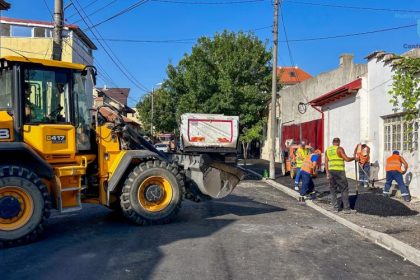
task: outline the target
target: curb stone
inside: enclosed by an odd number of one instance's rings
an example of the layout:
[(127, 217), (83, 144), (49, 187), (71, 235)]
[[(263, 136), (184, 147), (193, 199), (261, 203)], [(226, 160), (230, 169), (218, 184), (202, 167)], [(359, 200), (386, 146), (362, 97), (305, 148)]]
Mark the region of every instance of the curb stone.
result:
[[(312, 208), (326, 216), (345, 226), (358, 233), (372, 242), (388, 250), (389, 250), (420, 267), (420, 250), (417, 249), (387, 234), (375, 231), (370, 229), (364, 228), (337, 215), (317, 205), (312, 201), (306, 201), (307, 205)], [(272, 180), (265, 180), (268, 184), (277, 189), (296, 199), (298, 199), (300, 195), (296, 192), (283, 185)]]

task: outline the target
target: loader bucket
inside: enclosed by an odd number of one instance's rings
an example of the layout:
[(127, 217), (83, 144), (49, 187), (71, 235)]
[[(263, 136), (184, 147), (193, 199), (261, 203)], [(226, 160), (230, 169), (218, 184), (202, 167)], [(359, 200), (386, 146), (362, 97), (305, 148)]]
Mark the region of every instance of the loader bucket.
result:
[(234, 189), (239, 182), (245, 177), (245, 173), (239, 168), (222, 163), (218, 162), (212, 162), (203, 169), (203, 165), (199, 166), (195, 165), (188, 166), (190, 180), (193, 181), (200, 191), (200, 192), (213, 198), (222, 198), (230, 194)]
[(230, 194), (236, 186), (246, 175), (241, 169), (233, 165), (230, 165), (220, 161), (212, 159), (209, 155), (175, 154), (170, 155), (171, 160), (184, 168), (187, 180), (194, 188), (199, 190), (202, 194), (207, 195), (213, 198), (222, 198)]
[(214, 198), (222, 198), (230, 194), (234, 189), (239, 182), (245, 177), (245, 173), (239, 168), (228, 165), (221, 163), (214, 162), (210, 166), (208, 170), (203, 174), (203, 184), (200, 188), (201, 192)]

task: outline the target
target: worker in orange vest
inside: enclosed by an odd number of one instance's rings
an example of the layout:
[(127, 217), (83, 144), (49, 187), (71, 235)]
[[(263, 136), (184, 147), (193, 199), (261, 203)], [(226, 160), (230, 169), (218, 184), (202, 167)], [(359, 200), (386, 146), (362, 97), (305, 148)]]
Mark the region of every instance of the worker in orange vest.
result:
[(317, 171), (317, 163), (319, 158), (321, 154), (321, 150), (315, 150), (315, 152), (306, 156), (302, 164), (300, 172), (301, 177), (302, 181), (302, 186), (300, 190), (300, 197), (301, 195), (300, 201), (304, 200), (305, 195), (307, 199), (314, 199), (314, 184), (312, 178), (312, 176), (316, 175)]
[(370, 148), (368, 145), (364, 144), (358, 144), (355, 149), (354, 153), (356, 162), (359, 166), (359, 183), (360, 187), (368, 187), (369, 182), (370, 162)]
[[(390, 189), (393, 181), (395, 180), (397, 183), (404, 201), (409, 202), (411, 199), (408, 189), (405, 184), (402, 175), (405, 174), (408, 168), (408, 164), (404, 158), (400, 156), (399, 151), (393, 151), (393, 154), (387, 158), (386, 163), (386, 181), (383, 192), (383, 196), (390, 197)], [(404, 166), (404, 170), (401, 169), (402, 165)]]

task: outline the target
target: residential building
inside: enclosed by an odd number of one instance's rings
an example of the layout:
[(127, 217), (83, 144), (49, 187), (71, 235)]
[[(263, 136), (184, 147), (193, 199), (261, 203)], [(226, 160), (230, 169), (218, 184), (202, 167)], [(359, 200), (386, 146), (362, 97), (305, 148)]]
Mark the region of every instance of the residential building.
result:
[[(394, 63), (400, 56), (382, 51), (377, 51), (367, 56), (367, 72), (359, 78), (309, 102), (313, 106), (317, 107), (324, 114), (324, 146), (331, 145), (332, 137), (341, 137), (341, 144), (348, 154), (352, 154), (357, 143), (366, 143), (371, 149), (372, 176), (377, 180), (385, 178), (385, 170), (386, 158), (391, 155), (393, 150), (399, 150), (402, 156), (408, 161), (409, 168), (404, 180), (409, 185), (412, 196), (420, 197), (420, 155), (418, 151), (419, 145), (419, 131), (420, 119), (409, 122), (404, 121), (404, 113), (395, 109), (390, 102), (391, 97), (388, 93), (392, 87), (394, 68)], [(348, 177), (355, 178), (355, 166), (352, 162), (346, 164), (346, 173)], [(413, 49), (402, 56), (420, 57), (420, 49)]]
[[(52, 59), (53, 41), (52, 36), (54, 24), (51, 22), (39, 21), (35, 20), (17, 19), (6, 17), (0, 17), (0, 56), (23, 56), (35, 58), (48, 59)], [(66, 24), (63, 29), (63, 43), (62, 60), (68, 62), (79, 63), (87, 65), (93, 65), (93, 50), (98, 49), (95, 45), (83, 31), (77, 25)], [(87, 92), (92, 92), (94, 86), (92, 79), (85, 79), (85, 87)], [(93, 103), (92, 97), (87, 100), (89, 109), (93, 107)]]
[(279, 80), (279, 82), (282, 88), (286, 88), (288, 87), (304, 81), (312, 77), (311, 75), (303, 70), (296, 66), (292, 67), (288, 67), (280, 66), (281, 67), (277, 67), (277, 76)]
[[(130, 91), (130, 88), (109, 88), (105, 87), (101, 89), (95, 88), (93, 92), (94, 100), (94, 109), (105, 104), (108, 104), (114, 107), (120, 112), (122, 113), (126, 122), (132, 124), (132, 125), (140, 128), (141, 124), (136, 114), (137, 114), (136, 110), (128, 106), (128, 99)], [(116, 114), (109, 108), (105, 109), (107, 115), (112, 114)]]
[[(21, 19), (15, 19), (7, 17), (0, 17), (0, 56), (14, 55), (12, 56), (20, 55), (29, 56), (35, 58), (47, 59), (52, 57), (53, 41), (52, 36), (54, 24), (51, 22)], [(63, 30), (63, 45), (62, 60), (75, 63), (79, 63), (89, 65), (93, 65), (93, 50), (98, 49), (95, 45), (83, 31), (77, 25), (65, 24)]]
[[(282, 162), (281, 153), (285, 148), (285, 141), (289, 142), (293, 141), (297, 143), (304, 139), (311, 145), (322, 150), (324, 149), (323, 130), (323, 114), (316, 108), (310, 106), (309, 101), (335, 89), (356, 79), (367, 72), (367, 65), (353, 63), (353, 54), (342, 54), (339, 59), (339, 67), (335, 69), (304, 80), (294, 85), (282, 88), (279, 92), (276, 107), (276, 125), (277, 129), (275, 143), (276, 148), (275, 157), (277, 162)], [(269, 147), (270, 139), (269, 134), (264, 144), (261, 158), (269, 160)], [(267, 132), (271, 128), (269, 119)]]

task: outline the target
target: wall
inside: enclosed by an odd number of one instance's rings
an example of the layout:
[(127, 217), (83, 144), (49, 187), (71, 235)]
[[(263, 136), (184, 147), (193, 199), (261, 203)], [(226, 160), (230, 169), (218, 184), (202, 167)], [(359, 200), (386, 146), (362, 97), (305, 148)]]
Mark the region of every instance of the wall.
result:
[[(324, 147), (326, 148), (332, 145), (332, 139), (336, 137), (340, 138), (341, 144), (347, 155), (351, 157), (353, 154), (355, 146), (359, 143), (359, 137), (358, 129), (360, 126), (360, 96), (358, 92), (357, 94), (337, 101), (322, 108), (324, 112)], [(346, 162), (346, 176), (355, 179), (355, 166), (354, 162)]]
[[(370, 144), (372, 162), (376, 161), (379, 166), (379, 172), (377, 176), (380, 180), (385, 177), (385, 167), (386, 159), (391, 153), (384, 151), (384, 125), (382, 117), (396, 113), (389, 101), (391, 96), (388, 93), (392, 86), (392, 77), (393, 73), (392, 66), (392, 60), (386, 61), (393, 56), (389, 54), (379, 54), (375, 57), (371, 58), (368, 62), (368, 78), (367, 89), (369, 93), (368, 107), (369, 109), (369, 118), (367, 130), (367, 139)], [(408, 180), (410, 176), (408, 175), (405, 176), (406, 182), (410, 181), (410, 191), (413, 196), (420, 197), (420, 155), (418, 151), (412, 152), (405, 151), (400, 153), (407, 161), (409, 165), (409, 169), (407, 174), (411, 174), (411, 180)], [(413, 50), (403, 55), (420, 57), (420, 50)]]
[[(44, 59), (52, 59), (52, 38), (7, 37), (1, 35), (0, 40), (0, 50), (0, 56), (16, 56), (20, 54), (28, 57)], [(78, 42), (76, 44), (77, 38), (73, 31), (71, 31), (69, 37), (63, 39), (63, 44), (62, 61), (93, 65), (93, 57), (82, 48)]]
[[(298, 104), (301, 102), (305, 103), (348, 83), (353, 81), (367, 72), (367, 64), (353, 64), (353, 56), (349, 54), (340, 55), (339, 67), (331, 71), (323, 73), (302, 82), (296, 85), (285, 88), (280, 91), (280, 106), (277, 110), (281, 109), (281, 118), (284, 126), (296, 124), (315, 120), (321, 118), (321, 114), (317, 111), (309, 106), (308, 105), (306, 113), (302, 114), (298, 112)], [(268, 160), (268, 138), (263, 145), (262, 158)], [(271, 130), (269, 124), (267, 131)], [(278, 150), (275, 154), (279, 154)]]

